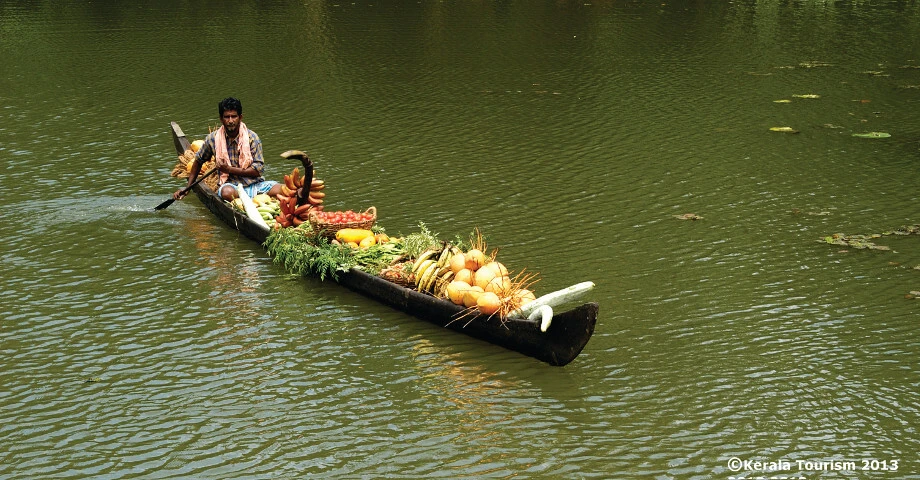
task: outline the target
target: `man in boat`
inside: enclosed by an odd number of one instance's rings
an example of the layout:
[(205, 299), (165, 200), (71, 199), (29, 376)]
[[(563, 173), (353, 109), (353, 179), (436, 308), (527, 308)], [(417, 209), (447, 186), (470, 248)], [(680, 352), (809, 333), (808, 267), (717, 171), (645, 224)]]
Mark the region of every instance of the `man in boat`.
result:
[[(281, 185), (277, 182), (263, 179), (264, 160), (261, 141), (256, 133), (248, 128), (243, 122), (243, 112), (241, 103), (237, 98), (227, 97), (218, 104), (221, 127), (207, 136), (203, 145), (196, 154), (192, 168), (189, 174), (187, 186), (191, 186), (197, 178), (204, 163), (215, 157), (220, 178), (218, 191), (224, 200), (231, 201), (238, 197), (235, 185), (241, 185), (250, 198), (261, 193), (276, 197), (281, 191)], [(183, 198), (188, 191), (180, 188), (172, 196), (177, 200)]]

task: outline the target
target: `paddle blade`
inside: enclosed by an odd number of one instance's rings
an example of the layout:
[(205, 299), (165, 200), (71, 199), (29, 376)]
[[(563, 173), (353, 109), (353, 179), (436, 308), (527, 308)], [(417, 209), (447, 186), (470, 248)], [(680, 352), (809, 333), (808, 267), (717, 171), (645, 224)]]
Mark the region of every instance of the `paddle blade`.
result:
[(173, 198), (171, 198), (156, 206), (154, 209), (158, 211), (166, 208), (170, 206), (176, 200)]

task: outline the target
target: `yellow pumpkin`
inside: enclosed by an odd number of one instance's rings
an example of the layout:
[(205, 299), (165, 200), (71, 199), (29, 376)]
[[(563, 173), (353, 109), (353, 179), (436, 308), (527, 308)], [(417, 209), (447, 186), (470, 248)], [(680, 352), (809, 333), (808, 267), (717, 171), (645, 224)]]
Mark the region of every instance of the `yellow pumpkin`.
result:
[(375, 234), (370, 230), (362, 229), (344, 228), (346, 229), (339, 230), (336, 234), (336, 239), (344, 243), (352, 242), (358, 244), (367, 237), (371, 237)]

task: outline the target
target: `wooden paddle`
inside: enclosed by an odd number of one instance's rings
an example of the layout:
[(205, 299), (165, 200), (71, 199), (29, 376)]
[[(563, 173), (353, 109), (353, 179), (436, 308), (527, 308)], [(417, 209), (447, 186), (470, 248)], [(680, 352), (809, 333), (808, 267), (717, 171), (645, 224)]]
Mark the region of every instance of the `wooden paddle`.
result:
[[(190, 185), (182, 189), (183, 194), (187, 193), (190, 190), (197, 185), (203, 180), (217, 171), (217, 168), (214, 168), (200, 176)], [(168, 207), (174, 202), (175, 202), (175, 198), (169, 198), (169, 199), (158, 205), (154, 209), (158, 211), (164, 209)]]

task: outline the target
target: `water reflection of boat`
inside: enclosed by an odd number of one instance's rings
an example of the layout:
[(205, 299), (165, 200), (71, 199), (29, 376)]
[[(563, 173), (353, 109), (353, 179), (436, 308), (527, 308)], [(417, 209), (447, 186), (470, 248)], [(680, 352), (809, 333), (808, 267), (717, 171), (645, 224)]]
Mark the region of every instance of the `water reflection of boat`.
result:
[[(456, 321), (464, 312), (463, 308), (450, 302), (405, 287), (354, 268), (338, 276), (337, 283), (375, 300), (424, 320), (506, 348), (557, 366), (566, 365), (579, 355), (593, 334), (598, 311), (598, 303), (585, 303), (567, 311), (555, 314), (547, 332), (540, 331), (540, 322), (521, 318), (510, 318), (500, 322), (483, 315), (472, 318), (464, 317), (462, 321)], [(247, 237), (262, 244), (266, 240), (268, 232), (226, 203), (211, 189), (201, 181), (193, 188), (198, 197), (211, 212), (221, 220)], [(171, 129), (176, 150), (180, 155), (189, 148), (189, 142), (177, 124), (173, 121)]]

